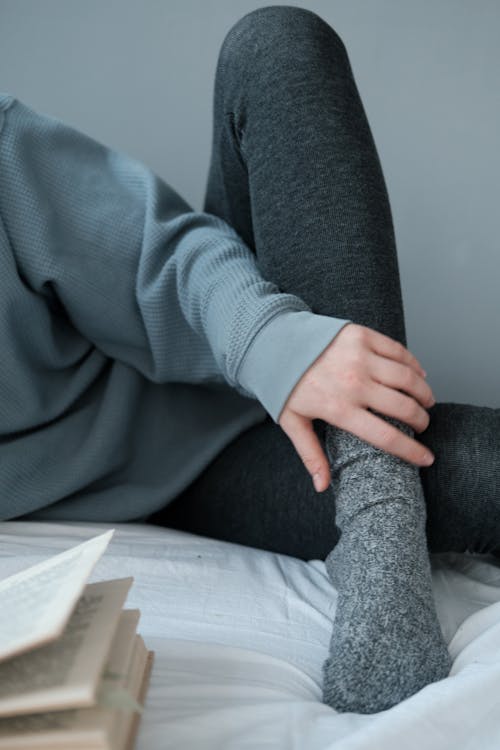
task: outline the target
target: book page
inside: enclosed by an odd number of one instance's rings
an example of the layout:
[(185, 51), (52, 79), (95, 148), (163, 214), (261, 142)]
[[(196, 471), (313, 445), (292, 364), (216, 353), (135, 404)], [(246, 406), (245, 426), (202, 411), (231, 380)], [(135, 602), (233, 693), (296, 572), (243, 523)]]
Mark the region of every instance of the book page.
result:
[(139, 610), (123, 610), (119, 626), (120, 630), (114, 641), (111, 654), (102, 676), (97, 692), (97, 701), (99, 706), (105, 708), (119, 708), (125, 710), (131, 709), (136, 710), (137, 706), (131, 698), (131, 694), (124, 689), (124, 675), (128, 674), (131, 665), (136, 637), (136, 632), (140, 614)]
[[(146, 669), (149, 669), (148, 658), (149, 653), (141, 636), (137, 633), (136, 640), (136, 647), (134, 655), (135, 659), (127, 676), (126, 690), (138, 700), (143, 686), (143, 682)], [(122, 748), (132, 744), (132, 739), (131, 734), (138, 729), (135, 725), (137, 717), (143, 713), (143, 706), (138, 702), (139, 711), (135, 713), (130, 712), (124, 716), (122, 722), (116, 722), (113, 728), (113, 738), (116, 746)]]
[(87, 585), (61, 637), (53, 642), (0, 663), (0, 716), (37, 713), (55, 709), (74, 708), (96, 704), (98, 684), (108, 657), (121, 614), (123, 605), (133, 580), (129, 578), (95, 583)]
[(94, 566), (105, 550), (114, 532), (114, 528), (107, 532), (16, 574), (0, 582), (0, 661), (4, 659), (55, 639), (61, 634), (83, 590), (85, 584)]
[[(72, 747), (99, 748), (111, 748), (116, 747), (112, 740), (122, 733), (118, 728), (125, 720), (128, 728), (129, 723), (128, 716), (134, 713), (121, 710), (97, 706), (96, 707), (68, 710), (8, 718), (0, 718), (0, 750), (30, 750), (34, 748), (45, 748), (67, 750)], [(138, 670), (144, 672), (144, 641), (136, 635), (137, 615), (136, 610), (126, 610), (122, 612), (111, 650), (101, 681), (99, 692), (105, 693), (109, 690), (125, 690), (129, 682), (136, 682)], [(144, 698), (144, 694), (130, 696), (135, 700)]]
[(124, 750), (133, 750), (135, 743), (140, 720), (144, 709), (147, 691), (149, 687), (150, 679), (155, 657), (155, 652), (151, 650), (147, 650), (147, 657), (141, 681), (137, 695), (134, 696), (142, 709), (141, 713), (135, 712), (129, 721), (127, 726), (128, 734), (118, 747)]

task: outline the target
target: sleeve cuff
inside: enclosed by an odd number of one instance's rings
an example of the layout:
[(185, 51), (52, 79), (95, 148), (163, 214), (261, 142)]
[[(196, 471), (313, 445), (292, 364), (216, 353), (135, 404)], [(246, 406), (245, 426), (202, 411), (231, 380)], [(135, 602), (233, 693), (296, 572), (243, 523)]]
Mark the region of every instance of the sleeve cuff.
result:
[(345, 325), (352, 321), (313, 313), (309, 311), (287, 311), (275, 315), (258, 333), (253, 339), (244, 356), (238, 372), (237, 381), (258, 399), (277, 424), (281, 412), (292, 391), (303, 375)]

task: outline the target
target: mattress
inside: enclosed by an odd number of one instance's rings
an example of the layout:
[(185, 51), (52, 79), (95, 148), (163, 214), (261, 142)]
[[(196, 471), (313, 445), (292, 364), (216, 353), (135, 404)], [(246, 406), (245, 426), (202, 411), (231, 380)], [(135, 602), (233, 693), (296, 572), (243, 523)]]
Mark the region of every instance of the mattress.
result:
[(0, 522), (0, 579), (110, 528), (117, 529), (107, 550), (94, 569), (90, 581), (131, 575), (135, 578), (126, 605), (142, 609), (139, 631), (156, 655), (147, 702), (137, 738), (137, 750), (200, 749), (243, 750), (272, 748), (276, 750), (422, 750), (500, 750), (500, 562), (493, 558), (462, 554), (432, 555), (434, 593), (440, 621), (454, 661), (450, 675), (390, 709), (376, 714), (338, 713), (321, 702), (321, 667), (327, 655), (337, 596), (321, 560), (308, 561), (147, 524), (109, 524), (26, 522)]

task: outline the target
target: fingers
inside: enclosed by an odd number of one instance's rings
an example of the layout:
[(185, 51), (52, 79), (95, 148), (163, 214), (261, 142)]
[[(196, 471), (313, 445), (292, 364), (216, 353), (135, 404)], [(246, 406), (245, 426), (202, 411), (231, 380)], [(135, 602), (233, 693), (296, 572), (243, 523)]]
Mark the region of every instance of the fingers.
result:
[[(404, 391), (415, 399), (424, 407), (430, 408), (435, 402), (432, 390), (427, 382), (411, 367), (406, 364), (402, 364), (393, 360), (374, 355), (370, 361), (370, 372), (373, 379), (379, 383), (386, 386)], [(385, 414), (385, 410), (381, 409)]]
[(432, 453), (422, 444), (406, 435), (388, 422), (363, 409), (356, 409), (350, 413), (348, 423), (340, 426), (368, 442), (376, 447), (402, 459), (418, 466), (429, 466), (433, 461)]
[(378, 383), (374, 383), (370, 389), (367, 406), (376, 411), (388, 416), (393, 417), (407, 424), (417, 432), (423, 432), (428, 426), (430, 421), (430, 417), (427, 411), (413, 398)]
[(403, 345), (399, 342), (379, 332), (372, 329), (367, 329), (371, 332), (370, 341), (370, 345), (373, 351), (380, 355), (407, 365), (420, 372), (420, 373), (425, 378), (425, 371), (420, 364), (417, 358)]
[(295, 413), (288, 412), (286, 416), (280, 421), (280, 425), (289, 438), (313, 481), (316, 491), (321, 492), (328, 488), (331, 479), (329, 463), (321, 444), (313, 428), (312, 421)]

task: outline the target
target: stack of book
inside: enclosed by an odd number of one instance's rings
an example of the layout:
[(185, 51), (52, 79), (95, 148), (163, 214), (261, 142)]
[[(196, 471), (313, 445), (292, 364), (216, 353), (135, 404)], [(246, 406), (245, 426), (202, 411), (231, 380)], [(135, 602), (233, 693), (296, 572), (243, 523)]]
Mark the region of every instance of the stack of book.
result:
[(132, 577), (87, 584), (90, 573), (115, 532), (111, 530), (0, 582), (0, 750), (33, 750), (40, 747), (49, 750), (129, 750), (133, 747), (155, 653), (148, 650), (137, 630), (140, 613), (138, 609), (123, 609), (126, 598), (133, 581)]

